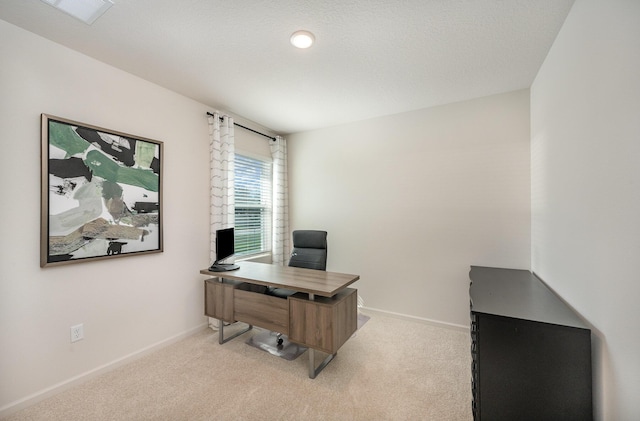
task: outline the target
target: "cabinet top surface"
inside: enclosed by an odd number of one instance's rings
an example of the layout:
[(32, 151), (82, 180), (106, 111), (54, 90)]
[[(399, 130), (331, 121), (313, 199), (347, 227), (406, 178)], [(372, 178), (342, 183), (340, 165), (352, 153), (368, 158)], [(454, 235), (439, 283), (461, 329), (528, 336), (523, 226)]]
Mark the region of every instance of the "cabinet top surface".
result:
[(211, 272), (207, 269), (200, 270), (200, 274), (246, 282), (254, 284), (294, 290), (300, 292), (315, 294), (321, 296), (330, 297), (359, 279), (359, 275), (346, 274), (309, 269), (254, 262), (243, 261), (237, 263), (241, 269), (225, 272)]
[(471, 310), (475, 312), (509, 317), (586, 329), (590, 329), (581, 318), (537, 277), (527, 270), (506, 269), (472, 266), (470, 273), (471, 285), (470, 289), (471, 305)]

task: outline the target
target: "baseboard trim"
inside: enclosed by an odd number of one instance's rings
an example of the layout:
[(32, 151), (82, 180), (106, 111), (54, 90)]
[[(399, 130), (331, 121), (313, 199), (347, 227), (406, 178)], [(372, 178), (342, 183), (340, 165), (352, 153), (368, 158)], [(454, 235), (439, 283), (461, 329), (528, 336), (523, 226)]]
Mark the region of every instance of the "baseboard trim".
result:
[(207, 328), (207, 322), (193, 328), (158, 342), (108, 363), (100, 366), (59, 383), (53, 385), (42, 390), (6, 405), (0, 409), (0, 419), (4, 418), (20, 410), (28, 407), (38, 402), (53, 396), (89, 380), (99, 375), (115, 369), (126, 364), (136, 360), (157, 350), (172, 344), (197, 333)]
[(450, 323), (414, 316), (398, 313), (388, 311), (364, 306), (359, 308), (368, 313), (377, 313), (382, 315), (389, 316), (405, 320), (408, 320), (427, 324), (432, 325), (443, 328), (466, 332), (469, 332), (469, 326)]

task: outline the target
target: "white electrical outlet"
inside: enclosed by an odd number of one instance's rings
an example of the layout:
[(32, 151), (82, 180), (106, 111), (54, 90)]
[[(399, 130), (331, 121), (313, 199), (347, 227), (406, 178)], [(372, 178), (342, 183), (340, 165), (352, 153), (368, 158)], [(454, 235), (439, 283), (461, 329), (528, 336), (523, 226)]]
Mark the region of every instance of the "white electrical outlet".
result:
[(75, 342), (83, 339), (84, 338), (83, 329), (83, 323), (78, 325), (73, 326), (70, 328), (71, 332), (71, 342)]

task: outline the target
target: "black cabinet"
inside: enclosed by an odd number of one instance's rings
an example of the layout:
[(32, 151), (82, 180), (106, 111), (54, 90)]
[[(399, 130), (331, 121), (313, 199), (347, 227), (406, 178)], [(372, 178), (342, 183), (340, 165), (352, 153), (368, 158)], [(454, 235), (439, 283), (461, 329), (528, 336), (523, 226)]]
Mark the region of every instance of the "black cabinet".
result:
[(470, 270), (472, 381), (474, 419), (495, 421), (504, 420), (592, 420), (591, 346), (590, 329), (570, 308), (533, 274), (525, 270), (504, 269), (472, 266)]

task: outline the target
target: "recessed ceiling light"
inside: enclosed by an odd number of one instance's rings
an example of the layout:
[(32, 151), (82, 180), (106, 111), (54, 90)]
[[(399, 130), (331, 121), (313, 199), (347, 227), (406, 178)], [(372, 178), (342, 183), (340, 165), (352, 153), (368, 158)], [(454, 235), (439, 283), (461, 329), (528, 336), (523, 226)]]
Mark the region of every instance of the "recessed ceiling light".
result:
[(301, 30), (293, 33), (290, 39), (291, 42), (295, 47), (303, 49), (308, 48), (312, 46), (315, 40), (314, 36), (310, 31)]
[(41, 0), (44, 2), (80, 20), (90, 25), (113, 5), (113, 0)]

